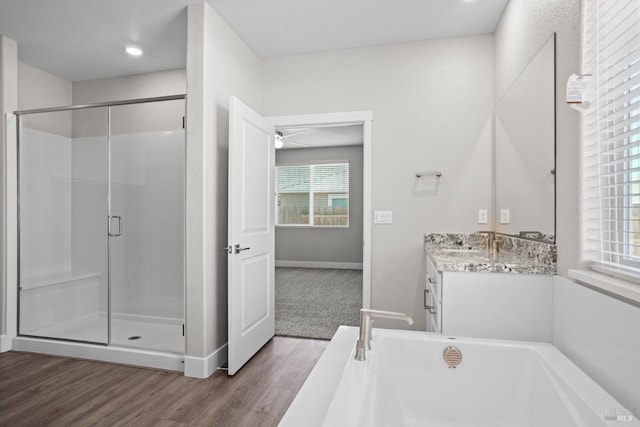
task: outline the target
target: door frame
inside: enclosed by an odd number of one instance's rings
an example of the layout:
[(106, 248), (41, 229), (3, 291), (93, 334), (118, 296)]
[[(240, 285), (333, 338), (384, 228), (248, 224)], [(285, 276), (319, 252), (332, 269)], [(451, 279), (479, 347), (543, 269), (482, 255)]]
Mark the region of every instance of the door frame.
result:
[(363, 296), (362, 307), (366, 309), (371, 308), (371, 267), (372, 245), (372, 141), (372, 131), (373, 111), (354, 111), (348, 112), (309, 114), (282, 116), (272, 116), (264, 117), (276, 127), (297, 127), (327, 125), (361, 124), (363, 128)]

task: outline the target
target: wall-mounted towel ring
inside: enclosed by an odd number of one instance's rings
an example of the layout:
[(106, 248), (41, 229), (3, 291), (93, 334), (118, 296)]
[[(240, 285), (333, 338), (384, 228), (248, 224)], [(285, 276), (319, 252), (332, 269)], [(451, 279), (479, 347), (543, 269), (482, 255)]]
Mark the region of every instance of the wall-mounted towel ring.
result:
[(418, 172), (415, 174), (417, 178), (419, 178), (425, 176), (434, 176), (438, 177), (438, 178), (442, 176), (442, 172), (438, 171), (433, 171), (429, 172)]

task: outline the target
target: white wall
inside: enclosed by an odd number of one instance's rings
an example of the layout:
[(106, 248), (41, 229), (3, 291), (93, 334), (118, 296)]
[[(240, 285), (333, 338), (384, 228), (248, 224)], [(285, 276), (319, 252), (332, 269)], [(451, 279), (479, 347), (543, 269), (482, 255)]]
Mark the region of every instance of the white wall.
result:
[(362, 238), (363, 234), (363, 146), (290, 149), (276, 151), (276, 164), (299, 163), (314, 161), (340, 161), (344, 160), (349, 162), (349, 228), (316, 228), (276, 227), (275, 237), (276, 261), (352, 263), (362, 264), (363, 258)]
[[(101, 102), (184, 94), (186, 93), (186, 69), (179, 69), (107, 79), (92, 80), (73, 83), (73, 104), (77, 105)], [(112, 107), (112, 134), (126, 134), (146, 132), (171, 131), (181, 127), (181, 118), (184, 114), (184, 103), (180, 101), (174, 101), (152, 104), (141, 104)], [(74, 113), (73, 137), (101, 135), (105, 134), (104, 120), (95, 121), (95, 114), (84, 117), (78, 112)]]
[(640, 358), (640, 343), (637, 327), (640, 322), (640, 307), (636, 306), (583, 286), (563, 277), (568, 269), (578, 267), (580, 250), (579, 218), (580, 148), (579, 113), (566, 105), (564, 101), (565, 85), (569, 74), (580, 72), (580, 0), (510, 0), (495, 35), (495, 80), (496, 98), (500, 97), (529, 59), (552, 32), (556, 31), (556, 98), (557, 226), (558, 268), (560, 276), (554, 277), (553, 308), (553, 343), (627, 408), (640, 408), (640, 373), (638, 362)]
[[(517, 234), (521, 231), (538, 231), (548, 235), (555, 235), (555, 176), (552, 172), (555, 166), (555, 37), (551, 34), (502, 97), (496, 100), (494, 144), (495, 184), (495, 232)], [(510, 209), (510, 222), (504, 225), (499, 219), (500, 209)]]
[[(111, 126), (112, 136), (113, 206), (125, 220), (123, 238), (112, 241), (112, 312), (117, 313), (162, 317), (183, 318), (184, 188), (184, 132), (181, 125), (185, 109), (184, 100), (112, 108)], [(64, 276), (73, 277), (96, 273), (100, 283), (97, 296), (84, 293), (99, 302), (99, 311), (107, 312), (107, 243), (105, 215), (107, 204), (106, 138), (107, 130), (106, 108), (79, 111), (41, 114), (24, 117), (23, 159), (22, 278), (27, 279)], [(186, 93), (186, 71), (178, 70), (109, 79), (71, 83), (28, 65), (20, 64), (19, 105), (25, 109), (177, 94)], [(44, 310), (25, 310), (21, 312), (37, 325)], [(21, 303), (34, 307), (29, 296), (36, 291), (22, 297)], [(58, 287), (68, 294), (69, 288), (62, 279)], [(68, 310), (61, 304), (58, 315)], [(78, 293), (72, 300), (80, 302)]]
[[(16, 109), (18, 104), (17, 93), (18, 63), (16, 42), (0, 35), (0, 147), (0, 176), (6, 177), (9, 172), (5, 167), (8, 152), (7, 145), (9, 141), (5, 126), (5, 114), (10, 113)], [(7, 221), (9, 217), (7, 210), (6, 198), (8, 194), (6, 179), (3, 178), (0, 188), (0, 232), (1, 236), (0, 243), (0, 337), (4, 336), (7, 332), (7, 320), (8, 312), (14, 313), (14, 310), (7, 310), (7, 286), (13, 286), (15, 291), (16, 283), (10, 282), (7, 273), (8, 254), (15, 253), (15, 248), (6, 246), (10, 244), (7, 235)], [(9, 347), (7, 338), (0, 338), (0, 352), (5, 350)]]
[(143, 132), (112, 136), (112, 214), (122, 216), (123, 235), (111, 239), (110, 255), (111, 309), (115, 315), (120, 314), (169, 318), (182, 321), (184, 314), (184, 182), (185, 135), (181, 128), (168, 132)]
[[(22, 211), (21, 232), (22, 278), (27, 279), (66, 272), (70, 270), (71, 258), (71, 114), (66, 112), (21, 116), (21, 125), (24, 130), (21, 145), (21, 173), (24, 177), (21, 181)], [(30, 65), (18, 62), (18, 110), (30, 109), (69, 105), (72, 103), (72, 83)]]
[[(491, 155), (493, 96), (493, 36), (477, 36), (360, 48), (268, 59), (263, 60), (262, 112), (267, 116), (364, 110), (373, 110), (373, 169), (372, 198), (373, 210), (393, 210), (394, 225), (374, 225), (372, 248), (372, 308), (407, 312), (417, 320), (413, 328), (425, 330), (422, 300), (425, 272), (423, 246), (423, 232), (471, 232), (481, 228), (477, 223), (477, 210), (491, 208)], [(442, 178), (415, 178), (415, 171), (442, 170)]]
[[(72, 104), (72, 83), (47, 72), (24, 63), (18, 62), (18, 109), (22, 110), (70, 105)], [(71, 137), (71, 114), (67, 112), (33, 116), (23, 116), (23, 126), (67, 137)]]
[[(112, 313), (119, 314), (176, 318), (184, 318), (184, 268), (183, 264), (184, 244), (184, 162), (185, 148), (182, 118), (185, 114), (185, 102), (180, 100), (111, 107), (112, 214), (122, 216), (124, 231), (122, 236), (111, 239), (111, 289)], [(105, 231), (93, 212), (105, 210), (106, 173), (103, 167), (107, 155), (103, 150), (107, 128), (106, 108), (73, 111), (74, 171), (74, 224), (77, 231), (74, 235), (74, 266), (102, 272), (106, 278), (105, 256), (97, 245)], [(186, 70), (182, 69), (73, 83), (73, 104), (81, 104), (182, 94), (186, 93)]]
[(554, 280), (553, 301), (553, 344), (606, 390), (626, 408), (637, 410), (634, 414), (637, 418), (640, 405), (640, 335), (637, 330), (640, 323), (640, 306), (624, 302), (578, 284), (568, 279), (556, 276)]
[[(71, 251), (70, 220), (71, 188), (70, 180), (71, 132), (71, 116), (68, 112), (37, 116), (23, 116), (21, 121), (29, 140), (23, 141), (24, 160), (23, 167), (29, 171), (31, 178), (39, 178), (41, 186), (32, 179), (27, 179), (22, 182), (23, 209), (29, 209), (22, 224), (24, 244), (21, 248), (21, 255), (25, 257), (23, 264), (22, 278), (28, 280), (65, 271), (70, 263)], [(44, 71), (16, 61), (17, 81), (13, 81), (17, 103), (9, 111), (71, 104), (71, 83)], [(7, 285), (17, 292), (17, 255), (7, 254), (7, 261), (11, 267), (12, 273)], [(7, 184), (15, 185), (14, 175), (7, 175)], [(16, 233), (17, 223), (9, 224), (12, 229), (7, 235)], [(44, 221), (38, 221), (44, 213), (49, 213)], [(15, 307), (5, 309), (14, 315)], [(15, 254), (16, 248), (10, 247), (10, 252)], [(6, 145), (6, 150), (13, 149)], [(11, 190), (15, 195), (15, 188)], [(15, 174), (15, 169), (10, 173)]]
[(217, 14), (212, 8), (205, 3), (188, 5), (187, 91), (189, 116), (187, 126), (187, 282), (187, 343), (185, 369), (187, 375), (208, 376), (215, 367), (207, 366), (195, 373), (190, 367), (192, 363), (214, 361), (210, 356), (215, 352), (222, 349), (227, 340), (227, 253), (220, 249), (227, 245), (227, 181), (229, 97), (235, 95), (254, 109), (260, 112), (260, 60)]
[(21, 131), (20, 164), (20, 251), (21, 268), (20, 272), (21, 282), (71, 272), (71, 263), (72, 217), (71, 213), (72, 197), (72, 142), (70, 138), (25, 127)]

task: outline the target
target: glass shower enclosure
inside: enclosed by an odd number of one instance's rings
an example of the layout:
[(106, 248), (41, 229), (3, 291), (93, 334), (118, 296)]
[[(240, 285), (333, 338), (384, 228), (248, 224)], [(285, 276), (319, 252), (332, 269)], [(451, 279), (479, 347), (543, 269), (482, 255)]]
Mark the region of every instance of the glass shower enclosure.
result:
[(184, 354), (185, 139), (184, 120), (185, 106), (184, 95), (18, 112), (19, 290), (18, 332), (20, 336), (44, 338)]

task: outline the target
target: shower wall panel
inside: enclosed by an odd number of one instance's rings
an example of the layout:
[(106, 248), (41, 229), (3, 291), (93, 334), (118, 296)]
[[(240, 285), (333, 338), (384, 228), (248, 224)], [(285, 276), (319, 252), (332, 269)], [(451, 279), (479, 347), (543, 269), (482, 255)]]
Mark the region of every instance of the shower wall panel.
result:
[[(182, 125), (184, 100), (93, 108), (53, 113), (24, 115), (22, 122), (36, 125), (37, 130), (23, 126), (21, 137), (21, 249), (20, 334), (110, 344), (179, 352), (184, 344), (181, 331), (184, 317), (185, 134)], [(61, 136), (56, 127), (49, 126), (57, 117), (72, 125), (60, 127), (72, 132)], [(130, 344), (127, 338), (141, 334), (140, 340)], [(113, 227), (109, 231), (109, 216)]]
[(21, 243), (21, 277), (27, 281), (36, 281), (71, 271), (71, 206), (72, 200), (71, 159), (72, 142), (70, 138), (37, 130), (26, 128), (22, 132), (23, 141), (21, 153), (21, 222), (22, 228)]
[[(91, 231), (98, 224), (104, 224), (106, 215), (106, 145), (104, 136), (81, 146), (67, 134), (61, 135), (60, 129), (71, 129), (72, 112), (57, 112), (23, 116), (20, 137), (20, 313), (19, 330), (20, 334), (104, 343), (108, 341), (107, 327), (108, 289), (106, 262), (101, 265), (100, 260), (106, 259), (107, 243), (104, 225), (101, 233)], [(77, 198), (78, 187), (92, 186), (90, 201)], [(85, 241), (85, 246), (78, 245), (78, 239)], [(84, 165), (84, 169), (76, 167), (79, 161)], [(58, 126), (50, 126), (57, 121), (62, 123)]]
[(184, 270), (183, 265), (184, 243), (184, 131), (173, 131), (112, 135), (112, 214), (122, 216), (122, 235), (111, 239), (112, 314), (119, 315), (183, 319), (183, 284)]

